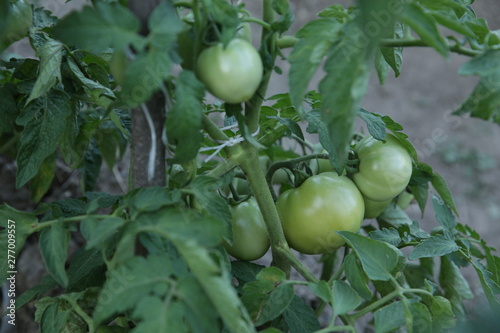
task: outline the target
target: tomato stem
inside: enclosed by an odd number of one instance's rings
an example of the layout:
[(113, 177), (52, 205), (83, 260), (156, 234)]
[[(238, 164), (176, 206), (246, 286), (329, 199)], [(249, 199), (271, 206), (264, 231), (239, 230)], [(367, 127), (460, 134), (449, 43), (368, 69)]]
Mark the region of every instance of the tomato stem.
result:
[(290, 263), (287, 257), (280, 249), (289, 249), (284, 234), (273, 198), (268, 188), (263, 170), (260, 167), (257, 148), (248, 144), (241, 144), (244, 154), (238, 154), (233, 157), (247, 176), (251, 189), (255, 197), (264, 219), (270, 237), (273, 259), (272, 265), (282, 269), (288, 277), (290, 273)]

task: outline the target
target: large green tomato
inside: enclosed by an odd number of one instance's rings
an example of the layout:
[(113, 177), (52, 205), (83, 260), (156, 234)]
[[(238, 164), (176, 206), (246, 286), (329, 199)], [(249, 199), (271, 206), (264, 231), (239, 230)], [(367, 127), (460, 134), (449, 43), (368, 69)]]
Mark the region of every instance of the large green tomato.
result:
[(9, 12), (7, 21), (3, 23), (2, 27), (4, 28), (0, 35), (1, 44), (10, 44), (25, 37), (29, 29), (32, 24), (33, 14), (31, 5), (26, 3), (22, 0), (19, 0), (9, 5)]
[(365, 198), (375, 201), (384, 201), (392, 199), (404, 190), (408, 184), (412, 173), (412, 163), (410, 155), (406, 149), (394, 135), (386, 134), (386, 143), (377, 140), (370, 136), (363, 138), (355, 147), (359, 160), (359, 171), (353, 175), (354, 182)]
[(260, 258), (266, 253), (270, 246), (270, 241), (266, 226), (255, 198), (249, 199), (232, 208), (232, 222), (233, 244), (232, 246), (225, 242), (224, 246), (229, 254), (237, 259), (249, 261), (255, 260)]
[(228, 103), (240, 103), (246, 101), (252, 97), (257, 89), (261, 81), (263, 73), (263, 65), (260, 56), (254, 47), (248, 42), (242, 39), (236, 38), (229, 42), (225, 49), (221, 43), (206, 49), (199, 55), (196, 68), (199, 79), (204, 82), (208, 90), (215, 96)]
[(365, 209), (365, 213), (364, 217), (365, 219), (374, 218), (378, 217), (387, 207), (391, 202), (393, 200), (391, 199), (384, 201), (375, 201), (364, 198)]
[(327, 253), (338, 248), (344, 244), (344, 240), (335, 231), (345, 231), (358, 232), (364, 217), (364, 208), (363, 197), (352, 181), (345, 176), (340, 176), (332, 172), (326, 172), (309, 178), (296, 189), (287, 191), (281, 195), (277, 202), (277, 207), (285, 235), (290, 246), (300, 252), (307, 254), (314, 254)]

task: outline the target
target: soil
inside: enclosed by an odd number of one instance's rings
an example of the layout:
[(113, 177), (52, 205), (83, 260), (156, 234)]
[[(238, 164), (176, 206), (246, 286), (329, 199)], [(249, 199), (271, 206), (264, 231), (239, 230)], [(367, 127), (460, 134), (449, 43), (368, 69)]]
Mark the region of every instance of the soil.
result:
[[(500, 142), (500, 126), (467, 117), (458, 117), (451, 114), (469, 94), (478, 80), (473, 77), (460, 77), (457, 73), (459, 67), (467, 61), (466, 57), (453, 54), (446, 60), (434, 51), (424, 48), (406, 49), (403, 56), (403, 68), (400, 78), (389, 77), (382, 87), (374, 72), (371, 78), (367, 94), (361, 105), (367, 110), (388, 115), (402, 125), (419, 152), (419, 158), (444, 176), (455, 198), (459, 213), (458, 222), (472, 226), (493, 247), (500, 248), (500, 187), (499, 182), (500, 150), (495, 143)], [(0, 203), (5, 202), (19, 209), (28, 209), (33, 206), (28, 203), (29, 193), (26, 189), (16, 190), (14, 185), (15, 165), (5, 157), (0, 157)], [(42, 263), (36, 248), (36, 239), (29, 239), (27, 247), (19, 259), (19, 289), (24, 290), (35, 285), (44, 272)], [(59, 179), (49, 196), (48, 200), (79, 196), (77, 175), (62, 168)], [(330, 1), (303, 1), (293, 0), (292, 5), (296, 18), (294, 30), (313, 18), (318, 11), (333, 3)], [(500, 29), (500, 7), (497, 0), (478, 0), (472, 5), (479, 17), (486, 17), (491, 29)], [(410, 206), (409, 213), (427, 232), (438, 226), (430, 203), (422, 217), (416, 205)], [(86, 0), (74, 0), (68, 3), (64, 0), (43, 0), (36, 2), (61, 15), (84, 4)], [(18, 313), (18, 332), (38, 332), (38, 327), (32, 320), (32, 307)], [(107, 168), (103, 168), (103, 175), (98, 183), (103, 185), (98, 190), (121, 193), (120, 183)], [(270, 85), (269, 95), (287, 91), (286, 74), (274, 76)], [(300, 256), (315, 273), (319, 274), (318, 256)], [(25, 44), (19, 43), (10, 50), (16, 53), (33, 56)], [(254, 13), (259, 12), (259, 1), (245, 1), (249, 10)], [(314, 89), (322, 76), (318, 73), (311, 84)], [(468, 274), (473, 287), (479, 286), (473, 276)], [(283, 62), (278, 65), (286, 72), (288, 65)], [(259, 262), (268, 264), (271, 258), (267, 257)], [(341, 1), (342, 4), (352, 4), (354, 1)], [(364, 131), (360, 123), (357, 130)], [(0, 333), (6, 333), (3, 328)]]

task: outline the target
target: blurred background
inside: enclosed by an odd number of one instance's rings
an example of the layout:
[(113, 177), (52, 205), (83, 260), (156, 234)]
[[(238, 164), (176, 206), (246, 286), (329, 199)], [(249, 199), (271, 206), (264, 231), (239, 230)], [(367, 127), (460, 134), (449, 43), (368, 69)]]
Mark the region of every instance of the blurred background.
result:
[[(453, 54), (446, 60), (434, 50), (423, 48), (406, 48), (403, 54), (403, 66), (401, 76), (396, 79), (391, 73), (382, 87), (374, 71), (371, 76), (368, 92), (361, 106), (370, 111), (388, 115), (404, 127), (404, 131), (416, 148), (422, 161), (430, 165), (445, 178), (455, 198), (459, 213), (459, 222), (470, 225), (493, 247), (500, 248), (500, 149), (497, 145), (500, 141), (500, 126), (472, 118), (455, 116), (451, 114), (468, 96), (477, 82), (477, 77), (459, 77), (458, 68), (470, 58)], [(15, 164), (4, 156), (0, 156), (0, 203), (5, 202), (19, 209), (26, 210), (34, 207), (29, 201), (29, 191), (25, 189), (15, 190)], [(18, 268), (18, 288), (23, 291), (37, 284), (45, 273), (35, 240), (30, 241), (19, 259)], [(328, 6), (338, 3), (349, 6), (355, 1), (291, 0), (295, 21), (292, 29), (293, 33), (304, 24), (315, 17), (317, 12)], [(53, 188), (48, 194), (47, 201), (80, 195), (78, 174), (61, 164)], [(126, 187), (127, 171), (127, 156), (122, 164), (111, 171), (104, 165), (97, 190), (120, 194)], [(491, 30), (500, 29), (500, 3), (496, 0), (478, 0), (472, 5), (478, 16), (486, 18)], [(60, 17), (90, 1), (82, 0), (36, 0), (29, 2), (46, 7)], [(409, 214), (420, 223), (423, 229), (429, 232), (438, 225), (430, 203), (422, 217), (415, 203), (409, 209)], [(285, 72), (281, 75), (275, 74), (270, 83), (269, 96), (287, 91), (287, 63), (282, 61), (278, 64)], [(18, 332), (38, 332), (37, 325), (32, 322), (32, 306), (18, 313)], [(7, 51), (11, 55), (34, 56), (26, 41), (19, 41)], [(257, 16), (260, 11), (260, 1), (244, 1), (247, 9)], [(318, 73), (309, 86), (315, 90), (322, 74)], [(478, 291), (478, 282), (468, 273), (473, 290)], [(258, 46), (258, 27), (253, 26), (255, 45)], [(315, 265), (316, 257), (304, 256), (311, 266)], [(290, 50), (284, 50), (284, 56), (288, 54)]]

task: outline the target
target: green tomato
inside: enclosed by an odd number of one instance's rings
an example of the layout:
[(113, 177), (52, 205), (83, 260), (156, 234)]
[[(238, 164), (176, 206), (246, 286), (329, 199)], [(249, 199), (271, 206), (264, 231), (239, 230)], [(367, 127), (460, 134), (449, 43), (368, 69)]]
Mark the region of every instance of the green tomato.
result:
[(393, 200), (391, 199), (384, 201), (376, 201), (370, 200), (366, 198), (362, 198), (364, 199), (365, 209), (364, 219), (374, 218), (378, 217), (387, 207), (391, 202)]
[(19, 0), (11, 4), (10, 4), (8, 17), (6, 22), (4, 22), (4, 31), (0, 34), (1, 42), (7, 45), (12, 43), (25, 37), (28, 31), (32, 24), (33, 14), (31, 5), (26, 3), (22, 0)]
[(248, 42), (242, 39), (235, 38), (229, 42), (225, 49), (221, 43), (219, 43), (202, 51), (198, 59), (197, 66), (197, 73), (200, 80), (205, 83), (208, 90), (216, 97), (228, 103), (240, 103), (249, 100), (255, 93), (261, 81), (263, 73), (263, 65), (260, 56), (254, 47)]
[(355, 147), (359, 160), (359, 171), (353, 175), (353, 179), (356, 185), (365, 198), (375, 201), (384, 201), (392, 199), (404, 190), (408, 184), (412, 173), (412, 164), (411, 157), (407, 150), (394, 135), (386, 134), (386, 143), (377, 140), (370, 136), (363, 138)]
[(270, 246), (270, 242), (269, 237), (265, 223), (255, 198), (251, 198), (233, 207), (232, 208), (232, 223), (233, 245), (224, 242), (224, 246), (230, 255), (237, 259), (249, 261), (255, 260), (261, 258), (268, 250)]
[(306, 254), (317, 254), (331, 252), (344, 244), (344, 240), (335, 231), (345, 231), (358, 232), (364, 217), (364, 208), (363, 197), (352, 181), (345, 176), (340, 176), (332, 172), (326, 172), (309, 178), (296, 189), (287, 191), (281, 195), (277, 202), (278, 211), (286, 238), (292, 248)]
[(398, 195), (397, 201), (397, 205), (403, 210), (406, 210), (409, 206), (414, 198), (414, 195), (408, 192), (405, 191)]

